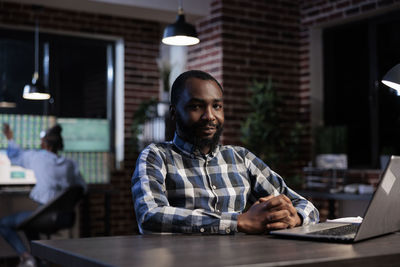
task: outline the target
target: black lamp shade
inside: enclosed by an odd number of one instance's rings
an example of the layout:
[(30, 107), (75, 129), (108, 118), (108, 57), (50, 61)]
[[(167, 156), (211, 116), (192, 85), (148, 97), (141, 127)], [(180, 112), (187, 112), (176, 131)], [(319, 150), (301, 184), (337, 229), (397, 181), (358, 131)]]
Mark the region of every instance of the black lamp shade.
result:
[(170, 45), (184, 46), (193, 45), (199, 43), (199, 39), (198, 39), (196, 30), (194, 26), (188, 23), (186, 23), (184, 14), (178, 14), (176, 22), (167, 26), (164, 31), (162, 42), (165, 44)]
[(398, 64), (388, 71), (382, 80), (382, 83), (396, 90), (400, 91), (400, 64)]
[(45, 88), (34, 75), (34, 76), (31, 83), (25, 85), (23, 91), (23, 97), (24, 99), (35, 100), (46, 100), (50, 98), (50, 94), (46, 92), (46, 90)]

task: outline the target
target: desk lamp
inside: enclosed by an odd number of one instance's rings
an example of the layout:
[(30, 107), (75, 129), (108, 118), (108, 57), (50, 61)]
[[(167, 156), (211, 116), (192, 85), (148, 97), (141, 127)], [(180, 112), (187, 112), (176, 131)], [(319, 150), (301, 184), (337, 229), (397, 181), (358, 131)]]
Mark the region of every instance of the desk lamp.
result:
[(194, 45), (200, 42), (195, 28), (192, 24), (186, 23), (181, 1), (179, 1), (178, 15), (175, 23), (169, 25), (165, 28), (162, 41), (163, 43), (168, 45), (185, 46)]
[(382, 81), (382, 83), (396, 90), (398, 96), (399, 94), (400, 96), (400, 64), (398, 64), (389, 70), (383, 78)]

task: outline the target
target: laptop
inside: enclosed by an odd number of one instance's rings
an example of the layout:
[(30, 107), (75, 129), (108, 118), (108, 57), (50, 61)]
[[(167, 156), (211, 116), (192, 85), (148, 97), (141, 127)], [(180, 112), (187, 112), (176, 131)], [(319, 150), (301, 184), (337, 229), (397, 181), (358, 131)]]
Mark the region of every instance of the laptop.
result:
[(352, 243), (390, 233), (395, 232), (400, 230), (400, 213), (398, 210), (400, 203), (400, 156), (391, 156), (390, 160), (387, 165), (365, 213), (361, 223), (343, 223), (327, 222), (297, 227), (290, 229), (279, 230), (271, 231), (270, 234), (280, 237), (292, 238), (309, 239), (324, 241), (328, 241)]

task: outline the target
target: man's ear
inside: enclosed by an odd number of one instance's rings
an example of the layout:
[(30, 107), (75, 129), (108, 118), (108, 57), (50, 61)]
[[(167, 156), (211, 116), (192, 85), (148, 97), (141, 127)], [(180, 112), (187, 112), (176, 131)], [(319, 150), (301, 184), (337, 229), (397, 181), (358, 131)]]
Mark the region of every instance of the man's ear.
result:
[(172, 105), (170, 105), (169, 110), (170, 117), (172, 121), (175, 121), (176, 117), (176, 107)]

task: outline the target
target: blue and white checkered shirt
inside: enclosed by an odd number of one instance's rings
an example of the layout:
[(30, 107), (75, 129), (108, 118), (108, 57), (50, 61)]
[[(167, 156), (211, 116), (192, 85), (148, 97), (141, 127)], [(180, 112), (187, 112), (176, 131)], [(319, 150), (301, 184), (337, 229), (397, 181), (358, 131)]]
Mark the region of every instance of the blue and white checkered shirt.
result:
[(263, 196), (284, 194), (289, 197), (303, 220), (303, 224), (316, 223), (319, 219), (318, 210), (308, 201), (289, 188), (278, 174), (274, 172), (261, 160), (245, 148), (236, 146), (218, 146), (209, 155), (204, 155), (176, 135), (173, 141), (150, 145), (142, 151), (137, 161), (136, 166), (132, 179), (132, 192), (135, 210), (140, 233), (166, 232), (175, 233), (193, 233), (228, 234), (237, 232), (237, 217), (247, 207)]

